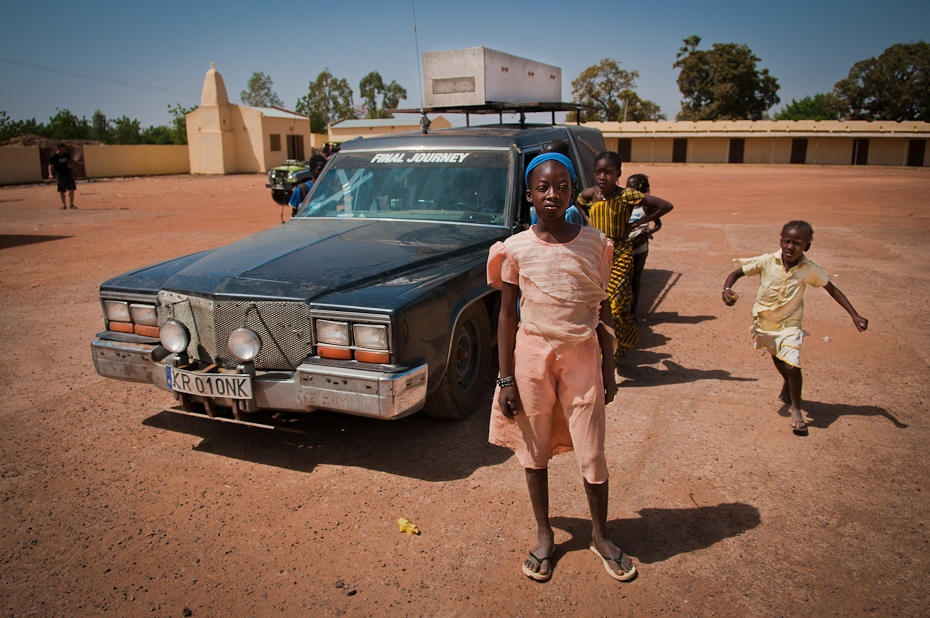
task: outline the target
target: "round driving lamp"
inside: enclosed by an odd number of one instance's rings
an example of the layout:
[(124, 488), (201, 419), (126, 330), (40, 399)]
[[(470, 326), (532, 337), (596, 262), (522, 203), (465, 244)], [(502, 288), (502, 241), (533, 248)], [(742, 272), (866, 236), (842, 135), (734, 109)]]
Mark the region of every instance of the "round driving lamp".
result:
[(159, 332), (159, 338), (162, 345), (171, 352), (178, 354), (186, 351), (190, 342), (190, 337), (187, 329), (183, 324), (176, 320), (170, 319), (161, 326)]
[(262, 343), (258, 334), (248, 328), (242, 327), (236, 329), (230, 334), (227, 347), (230, 353), (238, 359), (245, 362), (252, 361), (259, 355), (262, 347)]

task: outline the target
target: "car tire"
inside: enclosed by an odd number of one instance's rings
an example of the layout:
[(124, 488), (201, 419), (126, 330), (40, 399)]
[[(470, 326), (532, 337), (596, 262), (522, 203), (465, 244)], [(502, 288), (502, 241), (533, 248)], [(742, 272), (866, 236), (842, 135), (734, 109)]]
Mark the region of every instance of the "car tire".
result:
[(272, 198), (277, 204), (282, 205), (288, 204), (290, 197), (290, 193), (286, 191), (282, 190), (272, 190)]
[(450, 344), (449, 362), (438, 387), (427, 399), (424, 412), (431, 417), (456, 420), (464, 419), (474, 410), (490, 383), (491, 342), (489, 317), (482, 302), (477, 302), (468, 307), (463, 313), (457, 323)]

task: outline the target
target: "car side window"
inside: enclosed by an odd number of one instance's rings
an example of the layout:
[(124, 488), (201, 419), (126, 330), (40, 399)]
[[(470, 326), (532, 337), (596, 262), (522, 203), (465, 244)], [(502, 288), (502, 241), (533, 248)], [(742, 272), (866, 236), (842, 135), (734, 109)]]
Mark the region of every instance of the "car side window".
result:
[(518, 188), (517, 200), (515, 203), (519, 205), (517, 219), (517, 223), (529, 226), (532, 219), (531, 205), (526, 199), (526, 195), (525, 171), (530, 162), (538, 155), (542, 152), (542, 146), (536, 146), (522, 151), (521, 164), (516, 184)]

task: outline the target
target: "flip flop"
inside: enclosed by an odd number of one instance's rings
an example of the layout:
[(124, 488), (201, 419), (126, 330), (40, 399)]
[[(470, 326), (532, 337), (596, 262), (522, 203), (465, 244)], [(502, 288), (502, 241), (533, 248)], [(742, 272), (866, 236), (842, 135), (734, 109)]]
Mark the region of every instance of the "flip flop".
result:
[(809, 434), (807, 421), (793, 421), (790, 423), (794, 434), (800, 436), (806, 436)]
[[(623, 567), (621, 563), (625, 554), (621, 551), (619, 558), (604, 558), (593, 544), (588, 548), (599, 557), (602, 561), (605, 569), (611, 577), (619, 581), (625, 582), (631, 580), (636, 576), (637, 572), (635, 565), (631, 565), (630, 570), (626, 572), (622, 572)], [(620, 571), (612, 570), (610, 563), (615, 563)]]
[(548, 572), (544, 575), (530, 569), (526, 564), (522, 564), (522, 572), (529, 578), (541, 582), (548, 581), (552, 575), (552, 566), (551, 555), (546, 557), (540, 558), (531, 552), (529, 552), (529, 557), (536, 561), (539, 569), (541, 569), (543, 562), (548, 561), (550, 566)]

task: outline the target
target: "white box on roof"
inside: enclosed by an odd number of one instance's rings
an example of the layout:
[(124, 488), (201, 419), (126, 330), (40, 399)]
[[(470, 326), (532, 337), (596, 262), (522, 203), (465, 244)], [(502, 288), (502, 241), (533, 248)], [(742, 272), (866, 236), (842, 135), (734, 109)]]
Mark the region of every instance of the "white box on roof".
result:
[(465, 49), (423, 53), (424, 103), (427, 108), (452, 106), (483, 105), (491, 102), (520, 103), (561, 102), (561, 68), (533, 61), (483, 47), (474, 47)]

